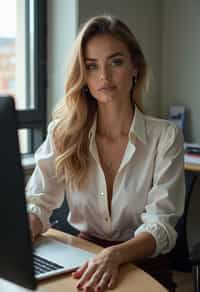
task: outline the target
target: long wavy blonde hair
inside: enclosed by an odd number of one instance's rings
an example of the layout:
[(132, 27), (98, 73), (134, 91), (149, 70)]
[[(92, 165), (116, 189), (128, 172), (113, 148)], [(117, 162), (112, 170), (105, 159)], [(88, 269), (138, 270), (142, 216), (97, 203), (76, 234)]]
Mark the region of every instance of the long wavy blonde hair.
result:
[(142, 110), (142, 96), (147, 91), (148, 83), (146, 62), (142, 51), (134, 35), (124, 23), (115, 17), (108, 15), (103, 15), (94, 17), (84, 24), (77, 37), (73, 48), (68, 71), (65, 88), (65, 95), (54, 112), (53, 117), (56, 121), (56, 125), (53, 132), (53, 140), (55, 145), (56, 153), (55, 163), (57, 176), (60, 176), (66, 173), (70, 185), (79, 189), (82, 187), (89, 168), (89, 140), (88, 136), (97, 108), (96, 100), (92, 97), (90, 93), (85, 91), (86, 81), (85, 82), (86, 71), (84, 59), (86, 46), (89, 40), (95, 36), (102, 34), (109, 34), (121, 41), (126, 45), (134, 64), (138, 71), (136, 84), (131, 92), (131, 97), (134, 103)]

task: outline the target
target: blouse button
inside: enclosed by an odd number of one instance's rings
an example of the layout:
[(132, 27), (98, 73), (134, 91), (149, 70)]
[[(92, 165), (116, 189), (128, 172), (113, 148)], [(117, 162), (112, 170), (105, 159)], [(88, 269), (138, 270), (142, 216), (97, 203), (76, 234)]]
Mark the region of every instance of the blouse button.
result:
[(104, 192), (101, 192), (100, 195), (103, 196), (104, 196)]

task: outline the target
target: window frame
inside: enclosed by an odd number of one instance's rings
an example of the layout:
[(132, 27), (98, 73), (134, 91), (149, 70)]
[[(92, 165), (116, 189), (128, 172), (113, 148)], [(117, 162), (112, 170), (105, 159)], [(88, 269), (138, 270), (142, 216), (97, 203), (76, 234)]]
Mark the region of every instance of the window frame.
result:
[[(47, 111), (47, 0), (34, 0), (34, 11), (35, 9), (34, 18), (34, 50), (33, 48), (34, 56), (34, 72), (33, 76), (34, 80), (33, 85), (34, 83), (34, 109), (29, 109), (17, 110), (18, 118), (18, 129), (30, 129), (30, 135), (28, 135), (28, 143), (29, 153), (33, 153), (35, 150), (44, 139), (46, 135)], [(29, 21), (28, 17), (29, 15), (27, 12), (29, 8), (29, 1), (26, 1), (26, 50), (29, 45), (29, 34), (28, 36), (29, 28)], [(27, 91), (26, 94), (30, 94)]]

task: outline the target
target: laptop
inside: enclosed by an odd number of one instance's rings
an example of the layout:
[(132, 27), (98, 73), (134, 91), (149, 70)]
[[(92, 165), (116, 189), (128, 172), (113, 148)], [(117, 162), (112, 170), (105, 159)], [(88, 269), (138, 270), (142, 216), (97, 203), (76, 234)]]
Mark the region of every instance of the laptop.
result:
[[(50, 238), (46, 236), (40, 236), (32, 246), (27, 214), (26, 212), (25, 189), (23, 169), (21, 163), (17, 130), (17, 113), (15, 109), (13, 97), (0, 97), (0, 201), (0, 228), (1, 232), (0, 247), (0, 277), (15, 283), (29, 289), (35, 289), (39, 280), (66, 272), (72, 271), (83, 264), (94, 256), (94, 254), (78, 248), (73, 247)], [(37, 262), (37, 268), (34, 266)]]

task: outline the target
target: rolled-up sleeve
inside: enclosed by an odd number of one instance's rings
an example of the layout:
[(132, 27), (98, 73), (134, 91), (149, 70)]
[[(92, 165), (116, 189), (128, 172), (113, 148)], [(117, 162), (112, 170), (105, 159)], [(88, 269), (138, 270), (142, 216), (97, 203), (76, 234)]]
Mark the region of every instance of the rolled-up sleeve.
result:
[(175, 226), (184, 209), (185, 195), (184, 163), (184, 157), (183, 138), (182, 131), (173, 124), (169, 123), (167, 128), (163, 129), (159, 140), (155, 157), (155, 163), (152, 187), (148, 194), (147, 204), (146, 205), (145, 210), (141, 215), (142, 224), (135, 232), (135, 236), (141, 232), (149, 232), (154, 238), (156, 242), (156, 250), (153, 256), (160, 254), (164, 254), (170, 251), (174, 246), (176, 242), (177, 234), (175, 230)]
[(43, 232), (47, 230), (50, 226), (49, 222), (49, 218), (51, 215), (53, 210), (61, 205), (64, 198), (64, 178), (57, 178), (55, 171), (55, 153), (53, 145), (52, 138), (53, 129), (55, 124), (51, 122), (48, 128), (48, 133), (46, 139), (42, 145), (38, 149), (35, 154), (35, 161), (36, 165), (33, 173), (26, 187), (26, 192), (27, 208), (29, 213), (33, 213), (38, 216), (42, 223), (43, 227)]

